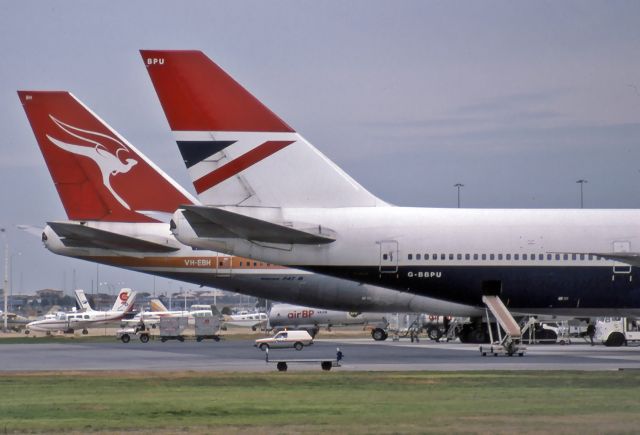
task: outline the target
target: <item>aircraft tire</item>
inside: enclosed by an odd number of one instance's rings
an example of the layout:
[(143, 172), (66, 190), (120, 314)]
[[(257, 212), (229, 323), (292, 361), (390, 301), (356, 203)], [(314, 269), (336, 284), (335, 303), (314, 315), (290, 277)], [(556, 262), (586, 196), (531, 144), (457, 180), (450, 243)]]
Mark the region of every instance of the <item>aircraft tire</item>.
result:
[(436, 326), (432, 326), (427, 330), (427, 334), (430, 339), (434, 341), (439, 341), (442, 336), (442, 333), (440, 329)]
[(619, 347), (623, 345), (625, 341), (625, 338), (623, 334), (619, 332), (614, 332), (609, 335), (609, 336), (605, 342), (605, 346), (612, 347)]
[(387, 333), (381, 328), (376, 328), (371, 331), (372, 338), (376, 341), (383, 341), (387, 339)]
[(141, 334), (139, 338), (142, 343), (148, 343), (150, 338), (148, 334)]
[(301, 351), (303, 349), (304, 345), (302, 343), (298, 342), (297, 341), (294, 345), (294, 347), (297, 351)]
[(123, 343), (128, 343), (130, 340), (130, 336), (127, 334), (123, 334), (120, 338)]

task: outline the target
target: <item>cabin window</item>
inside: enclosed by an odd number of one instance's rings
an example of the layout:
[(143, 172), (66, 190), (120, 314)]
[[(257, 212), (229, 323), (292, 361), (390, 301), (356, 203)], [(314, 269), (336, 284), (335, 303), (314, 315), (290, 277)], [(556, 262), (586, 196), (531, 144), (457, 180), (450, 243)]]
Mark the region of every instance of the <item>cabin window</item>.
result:
[(573, 261), (577, 260), (577, 254), (572, 254), (572, 259)]
[(486, 260), (487, 256), (486, 254), (482, 254), (481, 257), (482, 260)]
[(495, 258), (495, 254), (490, 254), (490, 260), (494, 260)]
[(585, 258), (585, 254), (580, 254), (580, 259), (582, 262)]
[(560, 254), (556, 254), (555, 256), (555, 260), (558, 261), (560, 260)]
[(449, 260), (453, 260), (454, 258), (454, 254), (449, 254)]
[(511, 260), (511, 254), (506, 254), (506, 260)]
[(503, 254), (498, 254), (498, 260), (502, 260), (503, 258)]
[(445, 254), (441, 254), (440, 258), (442, 259), (440, 260), (445, 260), (446, 259), (446, 255)]
[(565, 261), (569, 259), (569, 258), (568, 254), (564, 254), (563, 256), (563, 260), (565, 260)]
[(387, 260), (388, 258), (388, 254), (384, 253), (386, 254), (383, 254), (383, 260)]
[(593, 255), (591, 254), (589, 254), (588, 257), (589, 260), (593, 260)]
[(412, 260), (412, 254), (408, 254), (408, 260)]
[(470, 254), (465, 254), (465, 258), (466, 260), (470, 260)]
[(519, 260), (519, 254), (514, 254), (514, 258), (515, 260)]
[(437, 254), (432, 254), (432, 260), (437, 260), (438, 256)]
[(522, 254), (522, 260), (527, 260), (527, 254)]
[(457, 260), (462, 260), (462, 254), (457, 254)]
[[(531, 260), (534, 261), (536, 260), (536, 256), (535, 254), (531, 254), (530, 257)], [(541, 257), (540, 259), (542, 259)]]
[(416, 254), (416, 260), (421, 260), (421, 254)]
[(478, 260), (478, 254), (474, 254), (473, 257), (474, 260)]
[(90, 316), (88, 315), (84, 315), (84, 319), (90, 319)]

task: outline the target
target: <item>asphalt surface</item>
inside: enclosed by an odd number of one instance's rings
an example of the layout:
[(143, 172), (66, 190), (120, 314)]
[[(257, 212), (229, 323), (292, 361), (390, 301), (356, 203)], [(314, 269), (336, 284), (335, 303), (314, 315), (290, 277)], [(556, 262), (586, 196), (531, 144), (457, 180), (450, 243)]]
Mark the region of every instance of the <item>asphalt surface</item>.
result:
[[(393, 371), (432, 370), (606, 370), (630, 369), (640, 370), (640, 347), (611, 348), (582, 344), (529, 346), (524, 357), (490, 356), (482, 357), (477, 345), (423, 341), (419, 343), (411, 343), (407, 340), (396, 342), (374, 342), (370, 339), (318, 339), (314, 345), (300, 351), (290, 350), (271, 350), (270, 359), (334, 359), (338, 346), (344, 354), (343, 366), (337, 370)], [(125, 370), (130, 371), (148, 370), (157, 371), (276, 371), (275, 365), (265, 363), (265, 353), (253, 347), (253, 340), (234, 340), (215, 342), (209, 340), (198, 343), (194, 341), (162, 343), (158, 340), (144, 344), (134, 340), (126, 344), (114, 340), (113, 343), (85, 343), (0, 344), (0, 372), (37, 371)], [(320, 370), (319, 363), (289, 364), (289, 370)]]

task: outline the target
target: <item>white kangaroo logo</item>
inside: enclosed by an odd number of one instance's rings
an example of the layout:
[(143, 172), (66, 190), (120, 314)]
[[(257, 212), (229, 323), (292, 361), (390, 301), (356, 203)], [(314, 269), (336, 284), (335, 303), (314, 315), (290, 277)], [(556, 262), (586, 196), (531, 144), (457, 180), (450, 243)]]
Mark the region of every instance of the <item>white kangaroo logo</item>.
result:
[[(103, 134), (74, 127), (60, 121), (51, 115), (49, 116), (58, 127), (70, 135), (95, 145), (93, 146), (78, 145), (66, 143), (54, 138), (47, 134), (47, 138), (55, 145), (60, 148), (71, 153), (84, 156), (93, 160), (97, 165), (101, 171), (103, 183), (121, 205), (127, 209), (131, 210), (130, 206), (115, 192), (110, 183), (110, 177), (127, 172), (138, 163), (135, 159), (127, 158), (125, 164), (120, 160), (119, 155), (121, 152), (130, 153), (130, 150), (120, 141), (112, 137)], [(113, 142), (118, 146), (113, 154), (104, 144), (75, 133), (73, 131), (102, 137)]]

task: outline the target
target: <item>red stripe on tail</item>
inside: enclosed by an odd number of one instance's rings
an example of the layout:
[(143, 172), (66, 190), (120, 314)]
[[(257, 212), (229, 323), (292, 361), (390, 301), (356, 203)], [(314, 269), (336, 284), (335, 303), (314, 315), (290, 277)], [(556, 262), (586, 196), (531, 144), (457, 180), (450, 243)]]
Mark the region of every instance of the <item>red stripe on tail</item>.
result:
[(268, 141), (208, 174), (194, 181), (194, 186), (198, 194), (199, 194), (211, 188), (255, 164), (295, 142), (296, 141)]

